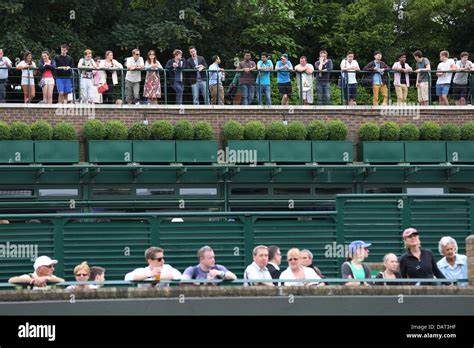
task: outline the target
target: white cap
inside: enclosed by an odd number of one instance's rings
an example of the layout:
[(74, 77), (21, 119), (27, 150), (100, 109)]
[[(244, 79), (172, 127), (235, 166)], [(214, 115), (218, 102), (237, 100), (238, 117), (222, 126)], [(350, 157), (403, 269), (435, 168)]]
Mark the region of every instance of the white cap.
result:
[(44, 266), (56, 265), (59, 262), (56, 260), (54, 260), (50, 258), (47, 256), (41, 256), (37, 258), (34, 263), (34, 268), (36, 271), (39, 267)]

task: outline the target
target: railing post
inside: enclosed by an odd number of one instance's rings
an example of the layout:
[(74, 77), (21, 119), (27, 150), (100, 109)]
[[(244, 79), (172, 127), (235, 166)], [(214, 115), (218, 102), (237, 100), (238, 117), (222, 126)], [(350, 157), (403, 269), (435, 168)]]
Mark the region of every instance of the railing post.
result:
[(244, 224), (244, 242), (245, 254), (244, 256), (245, 260), (245, 264), (248, 265), (252, 263), (253, 261), (253, 257), (252, 253), (254, 246), (254, 234), (253, 223), (255, 222), (255, 218), (251, 216), (245, 215), (247, 216), (241, 217), (241, 218)]
[[(339, 197), (336, 196), (336, 213), (337, 211), (336, 220), (336, 242), (337, 250), (340, 246), (344, 246), (345, 251), (345, 244), (344, 221), (344, 206), (345, 198)], [(345, 261), (345, 259), (337, 256), (337, 253), (333, 253), (332, 257), (336, 257), (337, 257), (337, 273), (339, 276), (341, 273), (341, 269), (342, 265)]]
[(259, 105), (263, 105), (263, 101), (261, 87), (261, 71), (259, 70), (257, 70), (258, 88), (259, 104)]
[(432, 105), (432, 89), (431, 91), (432, 85), (431, 80), (432, 78), (431, 71), (430, 69), (429, 76), (428, 82), (429, 90), (429, 105)]
[[(205, 105), (208, 105), (212, 102), (210, 102), (209, 83), (209, 74), (208, 70), (205, 70), (206, 76), (206, 89), (204, 97), (205, 101), (204, 102)], [(219, 101), (218, 103), (219, 97), (219, 85), (217, 85), (217, 96), (216, 105), (219, 105)], [(218, 75), (218, 79), (217, 80), (219, 84), (219, 73)], [(199, 95), (199, 92), (198, 93)]]
[(392, 104), (391, 103), (391, 90), (390, 85), (391, 87), (391, 80), (390, 73), (392, 72), (388, 71), (388, 83), (387, 87), (388, 91), (388, 105)]
[(55, 267), (56, 275), (60, 277), (64, 278), (65, 273), (64, 264), (64, 219), (60, 217), (56, 217), (52, 219), (53, 227), (53, 233), (54, 253), (54, 257), (58, 262)]
[(164, 83), (164, 93), (165, 101), (165, 105), (168, 105), (167, 87), (167, 70), (165, 69), (163, 69)]
[(296, 72), (297, 76), (297, 81), (299, 75), (299, 86), (300, 101), (300, 105), (304, 105), (303, 94), (303, 88), (302, 77), (302, 73), (300, 72)]
[(124, 73), (124, 69), (121, 69), (121, 95), (122, 105), (126, 104), (125, 95), (125, 84)]

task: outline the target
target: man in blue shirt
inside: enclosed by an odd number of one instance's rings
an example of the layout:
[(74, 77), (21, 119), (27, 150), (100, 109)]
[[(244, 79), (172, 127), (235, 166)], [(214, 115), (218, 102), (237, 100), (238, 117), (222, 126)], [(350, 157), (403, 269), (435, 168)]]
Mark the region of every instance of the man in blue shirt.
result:
[(292, 71), (293, 67), (291, 63), (288, 59), (288, 55), (284, 53), (281, 57), (281, 60), (276, 63), (275, 71), (278, 71), (277, 77), (278, 89), (282, 97), (281, 105), (289, 105), (289, 99), (292, 93), (292, 88), (290, 76), (290, 71)]
[(386, 63), (382, 61), (382, 54), (379, 50), (374, 53), (374, 61), (369, 62), (364, 68), (363, 70), (368, 71), (372, 71), (372, 75), (373, 97), (373, 105), (378, 107), (379, 103), (379, 94), (381, 91), (383, 98), (382, 105), (388, 105), (388, 71), (390, 71), (390, 67)]
[[(224, 104), (224, 90), (222, 84), (224, 77), (224, 69), (220, 68), (219, 64), (221, 63), (220, 57), (216, 55), (212, 57), (214, 63), (210, 65), (208, 70), (209, 74), (209, 87), (211, 94), (211, 102), (214, 106), (217, 102), (217, 99), (219, 99), (219, 104), (222, 105)], [(216, 97), (219, 93), (219, 98)]]
[(274, 70), (273, 69), (273, 64), (266, 52), (261, 53), (261, 60), (257, 64), (257, 69), (259, 72), (257, 79), (257, 86), (260, 87), (258, 95), (258, 102), (261, 106), (263, 101), (262, 99), (262, 95), (265, 94), (265, 101), (266, 105), (272, 105), (271, 96), (270, 81), (271, 75), (270, 71)]

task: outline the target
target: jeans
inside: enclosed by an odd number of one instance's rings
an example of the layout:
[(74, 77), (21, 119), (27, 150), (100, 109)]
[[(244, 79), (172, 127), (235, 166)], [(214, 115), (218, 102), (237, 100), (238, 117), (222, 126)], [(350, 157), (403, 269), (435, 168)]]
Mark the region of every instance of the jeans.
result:
[(242, 94), (242, 105), (250, 105), (252, 104), (254, 99), (254, 95), (255, 85), (251, 84), (251, 85), (246, 84), (242, 84), (241, 86)]
[(139, 92), (140, 86), (140, 82), (131, 82), (127, 80), (125, 82), (125, 89), (126, 101), (131, 104), (132, 100), (138, 100), (140, 99)]
[(318, 101), (318, 105), (331, 105), (330, 88), (330, 83), (328, 82), (317, 82), (316, 85), (317, 97)]
[(5, 100), (6, 96), (5, 91), (7, 80), (8, 79), (0, 79), (0, 102), (5, 102)]
[(174, 81), (173, 86), (172, 86), (176, 93), (176, 104), (178, 105), (182, 105), (183, 97), (183, 90), (184, 92), (183, 82), (181, 81)]
[(260, 85), (260, 93), (258, 93), (258, 101), (259, 105), (262, 105), (263, 100), (262, 99), (265, 94), (265, 104), (268, 105), (272, 105), (270, 85)]
[(204, 99), (204, 104), (209, 104), (209, 100), (206, 88), (206, 82), (202, 80), (198, 81), (197, 79), (196, 83), (191, 85), (193, 98), (193, 104), (195, 105), (199, 105), (199, 97), (200, 93), (201, 93)]

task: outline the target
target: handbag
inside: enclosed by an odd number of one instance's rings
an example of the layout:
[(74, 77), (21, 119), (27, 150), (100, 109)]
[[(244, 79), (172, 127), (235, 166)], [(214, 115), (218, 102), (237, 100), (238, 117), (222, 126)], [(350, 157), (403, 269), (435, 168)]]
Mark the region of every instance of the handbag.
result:
[(45, 80), (42, 78), (39, 82), (39, 87), (43, 88), (46, 84)]
[(105, 83), (101, 85), (98, 88), (98, 93), (104, 93), (108, 91), (109, 89), (108, 85), (106, 84), (108, 83)]

